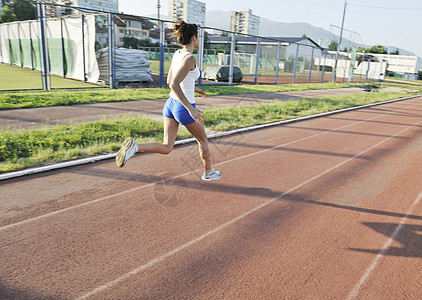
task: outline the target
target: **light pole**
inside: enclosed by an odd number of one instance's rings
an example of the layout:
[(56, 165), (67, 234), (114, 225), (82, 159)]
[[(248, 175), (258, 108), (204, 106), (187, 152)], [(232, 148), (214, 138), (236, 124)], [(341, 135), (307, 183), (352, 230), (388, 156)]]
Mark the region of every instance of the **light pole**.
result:
[(337, 51), (336, 55), (335, 64), (333, 72), (333, 83), (335, 83), (336, 79), (336, 72), (339, 54), (340, 47), (342, 40), (343, 31), (345, 16), (347, 4), (347, 0), (345, 0), (343, 15), (341, 28), (339, 42), (337, 47)]
[(157, 18), (159, 21), (160, 17), (160, 6), (161, 8), (160, 4), (160, 0), (156, 0), (158, 1), (157, 6)]
[(160, 31), (160, 6), (161, 8), (160, 4), (160, 0), (157, 0), (157, 28), (159, 33)]

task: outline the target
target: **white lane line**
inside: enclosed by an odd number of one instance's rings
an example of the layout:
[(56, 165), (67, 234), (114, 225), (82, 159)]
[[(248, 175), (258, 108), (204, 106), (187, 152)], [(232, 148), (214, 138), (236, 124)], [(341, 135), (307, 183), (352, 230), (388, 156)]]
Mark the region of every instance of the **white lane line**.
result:
[[(102, 291), (112, 287), (136, 274), (157, 264), (204, 239), (209, 236), (220, 231), (229, 226), (243, 219), (249, 215), (283, 197), (334, 170), (346, 164), (352, 160), (368, 152), (400, 134), (422, 122), (422, 121), (418, 121), (418, 122), (401, 130), (394, 135), (387, 138), (365, 150), (354, 156), (340, 163), (313, 177), (291, 189), (270, 200), (225, 223), (214, 229), (209, 231), (197, 238), (192, 240), (177, 248), (160, 256), (137, 268), (121, 276), (116, 279), (93, 290), (77, 298), (79, 300), (85, 299)], [(407, 216), (411, 213), (409, 212)]]
[(363, 285), (369, 278), (371, 274), (378, 264), (379, 262), (384, 256), (386, 252), (399, 233), (403, 225), (406, 221), (415, 208), (419, 203), (422, 198), (422, 191), (412, 204), (407, 213), (403, 218), (392, 234), (386, 242), (383, 247), (375, 258), (372, 264), (371, 264), (355, 286), (353, 290), (352, 290), (347, 298), (347, 300), (353, 299), (357, 297)]
[[(87, 202), (59, 210), (35, 217), (0, 227), (0, 231), (6, 230), (11, 228), (29, 223), (35, 221), (54, 216), (58, 214), (100, 202), (116, 197), (135, 192), (144, 188), (152, 186), (157, 183), (162, 181), (158, 181), (153, 183), (148, 184), (128, 190), (114, 194), (106, 196)], [(318, 133), (310, 136), (282, 144), (266, 149), (255, 152), (215, 164), (217, 165), (223, 165), (223, 164), (250, 157), (256, 155), (279, 148), (309, 139), (325, 134), (345, 128), (380, 117), (387, 114), (381, 114), (373, 117), (350, 124), (341, 126), (337, 128)], [(174, 176), (168, 179), (175, 179), (192, 174), (196, 172), (202, 171), (202, 167), (201, 169), (194, 170), (183, 174)]]

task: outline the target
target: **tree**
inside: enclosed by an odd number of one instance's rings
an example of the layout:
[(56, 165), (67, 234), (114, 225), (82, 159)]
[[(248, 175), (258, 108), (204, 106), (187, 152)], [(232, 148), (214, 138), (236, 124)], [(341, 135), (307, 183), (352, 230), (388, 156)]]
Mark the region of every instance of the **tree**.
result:
[(337, 50), (338, 44), (336, 41), (332, 41), (328, 46), (328, 49), (331, 50)]
[(418, 79), (421, 80), (422, 80), (422, 70), (418, 71)]
[(390, 53), (392, 55), (399, 55), (399, 50), (397, 47), (395, 51)]
[(156, 43), (152, 43), (151, 40), (147, 39), (140, 39), (142, 40), (138, 40), (138, 45), (141, 47), (159, 47), (159, 43), (158, 42)]
[(368, 51), (365, 51), (369, 53), (380, 54), (387, 54), (387, 50), (384, 46), (378, 45), (376, 45), (371, 48), (367, 48), (366, 50)]
[(204, 48), (207, 49), (211, 49), (210, 44), (211, 46), (209, 37), (208, 35), (208, 32), (205, 31), (204, 36)]
[(35, 6), (31, 3), (25, 0), (16, 0), (11, 6), (15, 15), (16, 15), (16, 19), (19, 21), (28, 20), (32, 20), (36, 18), (36, 10)]
[(139, 44), (139, 40), (137, 38), (130, 36), (124, 36), (123, 39), (123, 47), (129, 49), (137, 49)]
[(10, 6), (4, 6), (2, 9), (0, 16), (0, 23), (3, 23), (16, 21), (16, 16), (13, 12), (9, 7)]
[(62, 15), (66, 16), (67, 15), (72, 15), (73, 11), (73, 9), (68, 7), (69, 6), (73, 5), (72, 1), (70, 0), (63, 0), (63, 4), (67, 6), (66, 7), (62, 12)]
[(305, 33), (301, 36), (305, 38), (308, 36), (305, 34)]

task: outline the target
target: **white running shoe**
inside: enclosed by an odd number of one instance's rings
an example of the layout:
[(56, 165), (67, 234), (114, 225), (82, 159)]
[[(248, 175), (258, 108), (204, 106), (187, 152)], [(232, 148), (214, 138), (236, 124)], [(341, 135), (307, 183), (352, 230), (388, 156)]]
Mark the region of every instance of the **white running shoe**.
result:
[(127, 160), (133, 156), (134, 156), (138, 149), (137, 141), (133, 138), (129, 137), (123, 142), (123, 144), (121, 148), (118, 152), (116, 156), (116, 163), (118, 167), (122, 167), (126, 164)]
[(215, 180), (219, 180), (221, 177), (221, 173), (220, 171), (216, 171), (213, 167), (210, 173), (204, 172), (203, 176), (202, 177), (203, 180), (208, 181)]

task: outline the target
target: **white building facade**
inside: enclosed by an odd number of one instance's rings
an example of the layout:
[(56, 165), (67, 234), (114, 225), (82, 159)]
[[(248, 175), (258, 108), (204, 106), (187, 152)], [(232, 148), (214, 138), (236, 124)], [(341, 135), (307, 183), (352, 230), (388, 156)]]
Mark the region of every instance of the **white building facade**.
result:
[(60, 4), (64, 4), (78, 7), (87, 8), (103, 11), (110, 12), (118, 12), (118, 0), (58, 0), (57, 3)]
[(115, 28), (116, 45), (121, 48), (124, 44), (123, 39), (125, 36), (134, 37), (140, 40), (150, 40), (150, 31), (151, 29), (147, 21), (141, 18), (121, 15), (117, 15), (115, 21)]
[(237, 32), (245, 34), (255, 35), (259, 35), (260, 18), (257, 16), (252, 14), (252, 10), (248, 9), (243, 9), (239, 12), (235, 11), (232, 12), (231, 23), (231, 31)]
[(394, 72), (402, 75), (407, 74), (414, 74), (418, 73), (418, 71), (422, 70), (422, 59), (417, 56), (399, 55), (377, 54), (370, 54), (375, 57), (380, 61), (385, 60), (388, 62), (388, 71)]
[(168, 12), (169, 20), (174, 21), (182, 20), (188, 23), (193, 23), (203, 27), (205, 26), (205, 20), (206, 4), (202, 2), (195, 0), (169, 0), (168, 5)]

